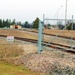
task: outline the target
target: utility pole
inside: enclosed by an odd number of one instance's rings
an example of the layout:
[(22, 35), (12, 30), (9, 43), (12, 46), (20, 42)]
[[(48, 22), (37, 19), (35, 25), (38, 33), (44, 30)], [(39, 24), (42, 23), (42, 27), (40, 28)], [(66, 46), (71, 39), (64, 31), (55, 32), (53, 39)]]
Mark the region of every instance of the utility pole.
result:
[(65, 26), (66, 28), (67, 18), (67, 0), (66, 0), (65, 11)]
[[(59, 17), (59, 13), (60, 7), (57, 11), (54, 17), (54, 20), (56, 15), (56, 19), (60, 18)], [(55, 24), (55, 20), (54, 21), (54, 26)], [(62, 5), (61, 6), (62, 8)], [(58, 21), (59, 20), (57, 20), (57, 21)], [(58, 29), (58, 26), (57, 27)]]

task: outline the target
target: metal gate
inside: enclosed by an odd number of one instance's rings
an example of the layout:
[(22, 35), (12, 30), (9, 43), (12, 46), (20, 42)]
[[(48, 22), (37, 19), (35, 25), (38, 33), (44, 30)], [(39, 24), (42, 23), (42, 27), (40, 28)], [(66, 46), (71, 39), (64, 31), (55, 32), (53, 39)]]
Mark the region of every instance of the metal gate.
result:
[[(44, 43), (45, 45), (44, 38), (44, 21), (47, 20), (55, 20), (53, 21), (60, 20), (65, 21), (65, 19), (45, 19), (43, 15), (43, 22), (39, 21), (39, 25), (38, 34), (38, 53), (42, 53), (40, 52), (42, 51), (49, 45), (51, 45), (51, 42), (54, 40), (66, 29), (70, 24), (66, 25), (64, 29), (62, 30), (57, 34), (55, 35), (57, 36), (55, 36), (51, 39), (52, 40), (47, 43), (46, 44), (44, 47)], [(70, 50), (75, 50), (73, 49), (75, 46), (73, 48), (73, 37), (71, 35), (70, 39), (71, 37), (70, 42), (71, 45)], [(67, 19), (68, 22), (68, 20), (72, 21), (71, 31), (72, 29), (73, 31), (73, 21), (75, 21), (73, 18), (73, 17), (72, 15), (72, 19)]]

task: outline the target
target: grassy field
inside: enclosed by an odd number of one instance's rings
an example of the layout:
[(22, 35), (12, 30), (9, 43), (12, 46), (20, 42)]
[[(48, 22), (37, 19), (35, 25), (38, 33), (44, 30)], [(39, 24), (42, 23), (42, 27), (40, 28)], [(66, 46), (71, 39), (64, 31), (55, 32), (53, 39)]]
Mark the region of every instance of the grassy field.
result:
[(0, 61), (0, 75), (44, 75), (42, 74), (33, 72), (28, 70), (21, 66), (16, 66), (9, 64), (5, 63), (1, 63)]

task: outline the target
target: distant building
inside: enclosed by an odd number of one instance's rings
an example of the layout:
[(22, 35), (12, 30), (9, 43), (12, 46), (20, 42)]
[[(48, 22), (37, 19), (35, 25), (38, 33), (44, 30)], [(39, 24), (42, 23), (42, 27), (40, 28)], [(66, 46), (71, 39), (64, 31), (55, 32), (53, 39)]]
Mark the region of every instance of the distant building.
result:
[(44, 28), (47, 29), (58, 29), (55, 25), (51, 25), (49, 26), (45, 25)]
[(10, 28), (13, 29), (21, 29), (22, 27), (23, 26), (19, 25), (13, 24), (15, 25), (10, 25)]

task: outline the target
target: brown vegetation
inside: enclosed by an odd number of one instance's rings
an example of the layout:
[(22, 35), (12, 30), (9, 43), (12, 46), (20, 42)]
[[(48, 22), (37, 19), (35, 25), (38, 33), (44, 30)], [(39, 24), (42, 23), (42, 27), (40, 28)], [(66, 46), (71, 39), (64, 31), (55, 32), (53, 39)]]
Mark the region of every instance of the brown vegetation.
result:
[(60, 34), (61, 36), (74, 37), (75, 39), (75, 31), (73, 30), (62, 30), (64, 31), (60, 30), (51, 30), (47, 29), (43, 31), (46, 33), (51, 34), (55, 34), (56, 35), (60, 32), (62, 33)]
[(19, 30), (9, 29), (10, 30), (4, 29), (6, 30), (0, 30), (0, 35), (13, 36), (25, 38), (29, 38), (36, 39), (38, 37), (32, 37), (34, 36), (28, 33), (26, 32), (28, 31), (23, 31)]
[(8, 45), (0, 45), (0, 58), (4, 58), (15, 57), (22, 55), (24, 51), (23, 52), (22, 48), (19, 48), (18, 45), (13, 45), (15, 44), (11, 45), (10, 44)]
[[(6, 41), (5, 39), (4, 41), (5, 37), (4, 39), (3, 37), (3, 42), (1, 38), (0, 43), (1, 44), (6, 44), (4, 45), (0, 45), (0, 60), (3, 61), (9, 62), (14, 64), (17, 65), (23, 65), (27, 68), (34, 71), (44, 72), (49, 74), (52, 75), (75, 75), (75, 55), (74, 55), (67, 53), (59, 51), (54, 51), (52, 50), (48, 51), (44, 51), (40, 54), (37, 54), (37, 47), (36, 45), (28, 44), (19, 44), (21, 43), (16, 44), (15, 42), (11, 42), (11, 43)], [(33, 36), (25, 31), (15, 30), (5, 30), (1, 31), (0, 29), (1, 34), (10, 35), (22, 37), (31, 38), (35, 39), (37, 38)], [(63, 33), (66, 33), (61, 35), (65, 35), (69, 32), (71, 31), (67, 31)], [(56, 33), (54, 32), (58, 33), (56, 31), (52, 31), (53, 33), (54, 34)], [(48, 31), (47, 31), (48, 33), (50, 32)], [(75, 34), (74, 31), (73, 34)]]

